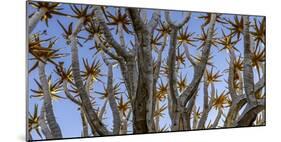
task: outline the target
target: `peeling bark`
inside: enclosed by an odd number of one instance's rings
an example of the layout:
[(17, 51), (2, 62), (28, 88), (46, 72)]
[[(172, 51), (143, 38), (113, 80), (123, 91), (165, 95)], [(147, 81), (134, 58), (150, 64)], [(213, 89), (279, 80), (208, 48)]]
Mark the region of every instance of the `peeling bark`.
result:
[[(137, 38), (139, 45), (140, 48), (137, 48), (138, 65), (139, 77), (137, 89), (135, 102), (134, 107), (134, 118), (136, 118), (136, 121), (134, 121), (135, 126), (134, 129), (137, 133), (153, 132), (153, 97), (153, 66), (152, 55), (151, 38), (151, 34), (148, 29), (146, 25), (142, 21), (140, 16), (136, 9), (130, 9), (130, 8), (127, 10), (131, 18), (133, 25), (134, 30), (136, 33)], [(146, 122), (146, 124), (143, 123)]]

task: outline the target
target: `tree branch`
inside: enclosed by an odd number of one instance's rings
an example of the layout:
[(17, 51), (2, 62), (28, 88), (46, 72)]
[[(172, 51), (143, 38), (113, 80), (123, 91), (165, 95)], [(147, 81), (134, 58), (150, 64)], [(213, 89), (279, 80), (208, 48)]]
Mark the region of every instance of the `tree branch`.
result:
[(28, 34), (30, 34), (36, 26), (39, 21), (42, 17), (43, 16), (45, 15), (48, 10), (47, 8), (43, 7), (38, 10), (40, 11), (35, 12), (32, 16), (32, 17), (28, 19)]
[(103, 17), (102, 11), (100, 6), (95, 6), (94, 9), (95, 14), (97, 19), (99, 23), (99, 25), (101, 25), (102, 30), (107, 42), (114, 48), (119, 56), (126, 57), (128, 54), (128, 52), (127, 52), (125, 47), (123, 47), (113, 38), (112, 34), (109, 29)]
[(187, 103), (194, 94), (199, 84), (206, 67), (206, 66), (210, 52), (212, 37), (213, 39), (214, 30), (216, 19), (216, 14), (211, 14), (211, 18), (208, 32), (207, 33), (207, 38), (205, 46), (203, 47), (201, 59), (201, 64), (197, 65), (196, 66), (194, 69), (194, 73), (193, 78), (189, 86), (183, 92), (181, 96), (180, 97), (181, 104), (183, 105), (187, 104)]
[(77, 35), (83, 25), (85, 18), (80, 18), (76, 26), (76, 28), (70, 37), (71, 44), (72, 64), (72, 71), (74, 79), (75, 85), (77, 87), (78, 91), (78, 93), (82, 102), (82, 106), (85, 112), (86, 116), (87, 119), (93, 133), (94, 134), (96, 129), (98, 134), (102, 136), (105, 135), (110, 135), (110, 133), (105, 127), (99, 119), (97, 115), (92, 106), (92, 104), (86, 91), (82, 78), (80, 74), (79, 57), (77, 46)]
[(185, 16), (183, 20), (184, 21), (182, 21), (178, 23), (172, 21), (170, 17), (170, 12), (169, 11), (165, 11), (165, 18), (167, 22), (171, 27), (172, 28), (179, 29), (183, 27), (189, 20), (191, 16), (191, 12), (185, 12)]

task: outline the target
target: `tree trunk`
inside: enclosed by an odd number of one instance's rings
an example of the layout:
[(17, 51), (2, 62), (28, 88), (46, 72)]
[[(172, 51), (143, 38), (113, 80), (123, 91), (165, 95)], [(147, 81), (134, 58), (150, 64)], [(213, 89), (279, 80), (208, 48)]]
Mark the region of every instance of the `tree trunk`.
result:
[(89, 136), (88, 131), (88, 124), (86, 118), (82, 109), (80, 108), (81, 109), (80, 114), (82, 122), (83, 132), (83, 137), (88, 137)]
[(39, 119), (39, 126), (40, 126), (43, 133), (46, 139), (52, 139), (53, 137), (47, 123), (46, 124), (46, 120), (45, 117), (46, 119), (46, 114), (44, 105), (42, 105), (40, 114)]
[(136, 36), (139, 44), (139, 48), (137, 48), (138, 65), (139, 77), (136, 95), (136, 99), (134, 101), (134, 112), (133, 110), (134, 116), (134, 127), (135, 125), (134, 130), (136, 133), (140, 133), (153, 132), (153, 106), (153, 66), (152, 55), (151, 38), (151, 34), (146, 26), (143, 22), (137, 10), (135, 9), (130, 9), (129, 7), (128, 12), (132, 20), (134, 31), (136, 32)]
[(113, 133), (114, 135), (118, 135), (120, 130), (120, 124), (121, 122), (118, 109), (114, 94), (113, 85), (113, 65), (114, 64), (110, 63), (108, 65), (108, 78), (107, 87), (109, 95), (108, 98), (109, 96), (108, 100), (109, 98), (109, 104), (111, 108), (112, 112), (113, 120)]
[(46, 119), (47, 121), (52, 134), (53, 138), (62, 138), (62, 135), (60, 127), (57, 122), (55, 116), (53, 109), (52, 102), (52, 101), (49, 90), (50, 90), (47, 79), (45, 73), (45, 64), (43, 62), (39, 61), (39, 66), (38, 64), (39, 70), (39, 75), (40, 81), (42, 85), (43, 94), (44, 94), (43, 98), (44, 100), (43, 104), (45, 108), (46, 114)]
[(246, 95), (248, 102), (248, 103), (252, 104), (256, 102), (256, 100), (254, 92), (254, 81), (252, 64), (252, 60), (251, 45), (251, 40), (249, 28), (250, 24), (249, 21), (249, 17), (247, 16), (243, 16), (244, 26), (243, 35), (244, 33), (244, 55), (243, 68), (244, 66), (243, 72), (244, 86)]
[(39, 21), (42, 17), (43, 16), (45, 15), (48, 10), (48, 9), (43, 7), (38, 10), (40, 11), (35, 12), (32, 16), (32, 17), (28, 19), (28, 34), (30, 34), (36, 26)]

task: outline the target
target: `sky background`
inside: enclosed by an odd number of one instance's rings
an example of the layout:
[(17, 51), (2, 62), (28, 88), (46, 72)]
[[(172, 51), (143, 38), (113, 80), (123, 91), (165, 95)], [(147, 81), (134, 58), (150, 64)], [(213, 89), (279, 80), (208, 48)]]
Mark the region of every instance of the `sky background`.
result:
[[(64, 138), (75, 137), (80, 137), (82, 132), (82, 126), (80, 112), (76, 104), (66, 99), (53, 100), (53, 106), (57, 121), (61, 128), (62, 132)], [(42, 39), (55, 36), (59, 39), (56, 43), (55, 48), (61, 48), (60, 53), (70, 53), (70, 47), (65, 42), (62, 36), (63, 31), (56, 21), (57, 20), (61, 21), (65, 26), (72, 22), (76, 23), (77, 19), (55, 15), (49, 22), (49, 26), (47, 28), (44, 22), (39, 22), (33, 32), (34, 33), (41, 31), (46, 30), (48, 35), (43, 37)], [(227, 64), (228, 56), (226, 50), (219, 52), (219, 50), (223, 47), (219, 44), (218, 47), (212, 47), (211, 49), (212, 61), (216, 67), (214, 68), (214, 72), (219, 71), (224, 75), (220, 78), (221, 82), (214, 83), (219, 95), (224, 89), (225, 91), (228, 84), (223, 81), (228, 78), (228, 73), (224, 72), (228, 67), (228, 62)], [(103, 64), (101, 70), (103, 74), (107, 74), (107, 68), (99, 54), (94, 57), (93, 56), (96, 51), (95, 49), (91, 50), (89, 48), (93, 46), (94, 41), (92, 40), (83, 44), (83, 47), (79, 49), (80, 62), (81, 70), (85, 70), (82, 61), (82, 57), (88, 59), (90, 63), (94, 60), (99, 60)], [(191, 18), (187, 25), (189, 28), (189, 32), (195, 32), (194, 36), (201, 35), (201, 30), (200, 26), (205, 22), (197, 17), (205, 13), (193, 12)], [(37, 90), (38, 88), (34, 80), (35, 79), (39, 80), (38, 74), (38, 70), (36, 69), (28, 75), (28, 96), (35, 94), (29, 90), (33, 89)], [(192, 80), (193, 70), (186, 58), (185, 66), (181, 65), (180, 71), (183, 75), (187, 75), (187, 84)], [(106, 113), (103, 122), (110, 130), (112, 127), (112, 119), (110, 107), (107, 105)], [(33, 113), (34, 104), (38, 104), (40, 109), (42, 104), (42, 100), (35, 98), (29, 98), (29, 112)], [(52, 80), (53, 82), (57, 81), (58, 77), (53, 71), (55, 66), (48, 64), (46, 66), (46, 75), (52, 75)], [(95, 91), (100, 92), (104, 91), (103, 83), (98, 81), (94, 83), (94, 90), (91, 95), (97, 97), (101, 96), (95, 93)], [(196, 106), (200, 106), (202, 112), (203, 92), (203, 87), (201, 83), (196, 102)], [(120, 83), (122, 77), (118, 65), (114, 70), (114, 83)], [(164, 117), (160, 119), (160, 127), (166, 125), (170, 126), (170, 119), (166, 109)], [(221, 29), (224, 29), (225, 33), (230, 33), (220, 23), (216, 23), (217, 37), (222, 37)], [(182, 12), (176, 11), (172, 11), (172, 19), (177, 21), (183, 18)], [(193, 42), (197, 46), (189, 48), (192, 55), (197, 55), (200, 53), (196, 48), (201, 45), (201, 42)], [(68, 68), (71, 64), (71, 56), (68, 56), (55, 61), (64, 61), (64, 65)], [(69, 14), (73, 14), (68, 4), (62, 4), (60, 7), (64, 8), (61, 12)], [(206, 122), (215, 118), (217, 114), (216, 110), (212, 109), (209, 114), (208, 120)], [(166, 61), (169, 47), (167, 45), (162, 56), (163, 65)], [(243, 40), (242, 38), (236, 46), (242, 55), (243, 53)], [(27, 5), (27, 11), (28, 15), (37, 10), (29, 5)], [(105, 101), (98, 98), (96, 98), (97, 107), (101, 107)], [(126, 44), (130, 47), (129, 40), (133, 36), (126, 34)], [(113, 14), (115, 14), (116, 7), (109, 7), (108, 10)], [(41, 139), (33, 130), (32, 135), (34, 139)], [(161, 78), (165, 84), (167, 80), (162, 74), (157, 82), (159, 82)], [(121, 91), (126, 92), (125, 84), (120, 84)], [(107, 79), (106, 75), (99, 78), (106, 84)], [(84, 30), (78, 34), (84, 37), (88, 35)], [(222, 17), (233, 19), (234, 15), (223, 15)], [(29, 68), (34, 64), (34, 60), (29, 60), (28, 63)], [(249, 20), (253, 21), (253, 18), (261, 19), (261, 17), (251, 16)], [(163, 14), (165, 13), (161, 10), (161, 20), (165, 21)], [(63, 90), (57, 95), (65, 97)], [(152, 10), (148, 10), (148, 18), (150, 17)], [(255, 80), (257, 80), (257, 75), (255, 70)], [(184, 48), (182, 46), (180, 52), (182, 53)], [(132, 130), (131, 125), (129, 125), (129, 130)], [(115, 34), (115, 28), (111, 33)], [(167, 103), (167, 101), (163, 101), (161, 104)], [(223, 122), (224, 118), (223, 116), (220, 122)], [(225, 114), (228, 109), (224, 109)], [(237, 51), (236, 55), (240, 55)], [(29, 55), (29, 59), (33, 56)], [(125, 99), (125, 94), (122, 95)], [(155, 52), (153, 56), (156, 56)]]

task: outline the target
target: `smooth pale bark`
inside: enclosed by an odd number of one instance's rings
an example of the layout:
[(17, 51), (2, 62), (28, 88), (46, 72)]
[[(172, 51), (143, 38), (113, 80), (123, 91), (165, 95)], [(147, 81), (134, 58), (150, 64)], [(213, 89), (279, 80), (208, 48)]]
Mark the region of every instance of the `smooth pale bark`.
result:
[(44, 102), (43, 103), (46, 113), (46, 119), (52, 135), (54, 139), (55, 138), (62, 138), (62, 135), (60, 127), (57, 122), (55, 116), (53, 109), (52, 101), (51, 96), (49, 90), (50, 90), (49, 87), (45, 72), (45, 64), (40, 61), (39, 62), (39, 66), (38, 64), (39, 70), (39, 76), (40, 82), (42, 86), (43, 94), (43, 98)]
[(79, 106), (81, 106), (82, 105), (80, 100), (77, 99), (72, 96), (68, 89), (67, 84), (67, 80), (64, 80), (63, 83), (63, 87), (65, 94), (70, 101), (71, 99), (71, 101)]
[(235, 89), (234, 86), (234, 77), (235, 73), (234, 62), (236, 57), (235, 56), (234, 50), (231, 47), (229, 50), (230, 64), (229, 62), (228, 85), (228, 89), (231, 97), (232, 103), (227, 114), (227, 115), (226, 119), (224, 123), (224, 127), (233, 127), (234, 123), (237, 118), (238, 113), (239, 111), (246, 102), (243, 100), (242, 102), (241, 98), (242, 96), (238, 97)]
[(43, 7), (41, 8), (36, 12), (28, 19), (28, 33), (30, 34), (36, 26), (40, 19), (45, 15), (48, 10), (48, 9)]
[(189, 51), (188, 47), (186, 43), (183, 43), (184, 48), (186, 57), (190, 62), (193, 66), (194, 68), (196, 65), (195, 61), (191, 58), (191, 55)]
[(107, 87), (109, 95), (108, 98), (109, 96), (108, 100), (109, 98), (109, 104), (112, 111), (113, 121), (113, 134), (115, 135), (119, 134), (121, 122), (118, 109), (114, 94), (113, 83), (113, 65), (114, 64), (110, 63), (108, 65), (108, 74)]
[(104, 102), (104, 103), (99, 112), (98, 116), (100, 120), (103, 120), (103, 116), (105, 112), (108, 101), (108, 100), (107, 98)]
[(43, 132), (44, 135), (46, 139), (52, 139), (53, 137), (47, 123), (46, 122), (46, 114), (45, 110), (44, 105), (42, 105), (40, 114), (38, 122), (42, 132)]
[(84, 137), (88, 137), (89, 136), (88, 131), (88, 124), (86, 118), (82, 109), (81, 108), (80, 115), (82, 122), (83, 134), (82, 132), (83, 136)]
[[(154, 67), (152, 68), (154, 68), (153, 77), (153, 102), (158, 103), (157, 99), (156, 101), (157, 87), (157, 83), (160, 75), (160, 71), (162, 58), (162, 54), (166, 45), (168, 37), (167, 35), (164, 35), (164, 40), (162, 45), (160, 49), (157, 49), (156, 47), (157, 57), (156, 63), (154, 63)], [(158, 125), (156, 120), (154, 127), (155, 126), (155, 128), (153, 129), (157, 130), (155, 131), (160, 130), (159, 126), (156, 126), (157, 125)], [(155, 112), (155, 107), (157, 106), (153, 105), (152, 107), (152, 111)]]
[(175, 67), (176, 63), (176, 54), (177, 36), (178, 30), (174, 28), (175, 29), (172, 29), (170, 36), (170, 46), (168, 54), (169, 55), (167, 60), (168, 70), (168, 84), (171, 97), (172, 103), (175, 106), (177, 106), (177, 97), (179, 96), (177, 88), (177, 72)]
[(85, 20), (85, 18), (83, 17), (81, 18), (80, 18), (74, 30), (74, 31), (70, 37), (71, 44), (71, 55), (72, 67), (72, 71), (74, 79), (75, 85), (77, 87), (80, 98), (82, 103), (82, 107), (84, 111), (88, 122), (91, 128), (93, 135), (96, 131), (99, 135), (103, 136), (104, 135), (109, 135), (111, 134), (105, 127), (103, 123), (99, 120), (98, 116), (94, 110), (94, 109), (90, 100), (89, 96), (86, 91), (82, 78), (80, 74), (79, 57), (77, 44), (78, 44), (77, 34), (81, 29)]

